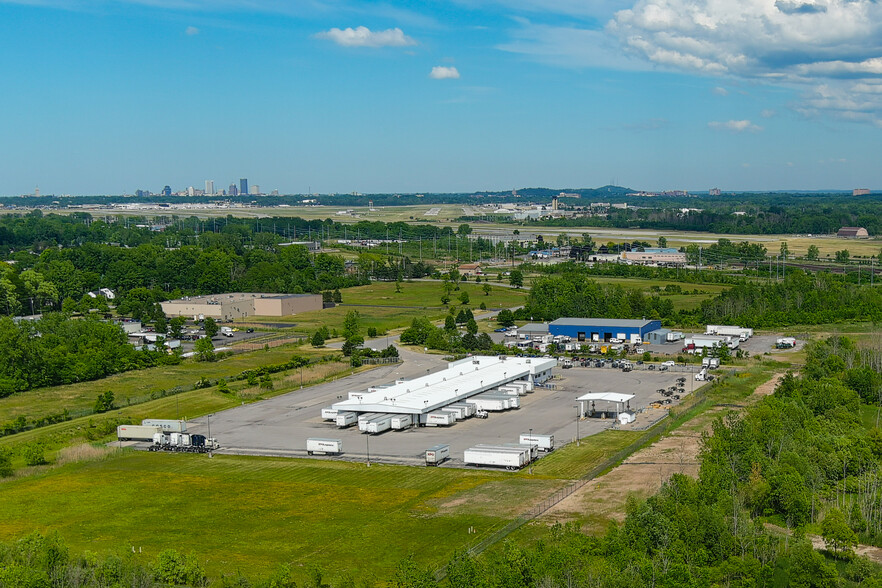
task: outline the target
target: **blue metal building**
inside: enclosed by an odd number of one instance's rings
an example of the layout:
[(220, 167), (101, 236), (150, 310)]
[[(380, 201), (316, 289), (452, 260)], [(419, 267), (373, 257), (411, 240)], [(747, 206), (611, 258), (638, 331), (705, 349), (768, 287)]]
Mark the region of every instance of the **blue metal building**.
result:
[(634, 319), (570, 318), (561, 318), (549, 323), (549, 334), (556, 336), (566, 336), (579, 341), (597, 341), (601, 342), (616, 338), (626, 341), (631, 340), (633, 335), (638, 335), (643, 339), (649, 332), (661, 329), (661, 321), (657, 320)]

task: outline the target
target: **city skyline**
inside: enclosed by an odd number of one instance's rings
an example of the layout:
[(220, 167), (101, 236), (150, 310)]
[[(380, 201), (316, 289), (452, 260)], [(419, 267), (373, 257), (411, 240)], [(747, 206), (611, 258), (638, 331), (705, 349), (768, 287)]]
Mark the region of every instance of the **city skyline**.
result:
[(616, 184), (638, 190), (845, 190), (882, 187), (882, 172), (873, 157), (882, 137), (882, 82), (877, 64), (882, 58), (882, 7), (868, 0), (755, 1), (727, 7), (705, 0), (555, 0), (513, 0), (375, 4), (350, 0), (288, 4), (276, 0), (150, 1), (0, 0), (2, 72), (22, 90), (3, 95), (5, 143), (0, 152), (0, 196), (32, 193), (37, 185), (44, 194), (121, 194), (162, 185), (193, 186), (193, 177), (229, 178), (228, 169), (248, 169), (282, 193), (390, 193), (494, 191), (535, 186), (558, 188)]

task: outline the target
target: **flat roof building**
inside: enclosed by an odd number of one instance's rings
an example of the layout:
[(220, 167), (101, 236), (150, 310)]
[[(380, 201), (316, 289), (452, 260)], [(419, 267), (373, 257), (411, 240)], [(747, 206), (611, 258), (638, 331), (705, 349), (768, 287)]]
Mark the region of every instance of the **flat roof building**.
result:
[(574, 318), (561, 318), (549, 323), (549, 333), (554, 336), (566, 336), (579, 341), (606, 341), (616, 338), (626, 341), (632, 341), (638, 336), (642, 338), (648, 333), (661, 328), (661, 321), (657, 320), (633, 319)]
[(419, 415), (423, 424), (428, 413), (514, 381), (523, 380), (534, 383), (541, 383), (550, 378), (552, 368), (558, 364), (554, 358), (530, 358), (499, 356), (476, 356), (449, 363), (446, 369), (411, 380), (398, 380), (391, 386), (370, 388), (366, 391), (350, 392), (347, 400), (333, 404), (332, 408), (341, 412), (405, 414)]
[(230, 320), (251, 316), (265, 316), (276, 317), (292, 315), (323, 308), (322, 296), (313, 294), (278, 294), (256, 293), (228, 293), (223, 294), (186, 297), (161, 303), (162, 310), (168, 316), (181, 316), (192, 317), (196, 319), (209, 317), (220, 320)]

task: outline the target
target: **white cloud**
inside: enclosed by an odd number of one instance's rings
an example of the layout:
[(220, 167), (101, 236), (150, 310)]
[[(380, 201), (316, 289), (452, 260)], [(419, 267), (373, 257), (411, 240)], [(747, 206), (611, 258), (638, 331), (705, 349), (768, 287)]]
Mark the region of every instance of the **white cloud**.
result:
[(719, 86), (716, 87), (712, 89), (712, 91), (715, 95), (722, 96), (729, 96), (729, 92), (726, 88)]
[(725, 122), (715, 121), (708, 122), (708, 127), (715, 130), (721, 130), (735, 132), (758, 132), (763, 130), (763, 128), (754, 124), (749, 120), (730, 120)]
[(638, 0), (632, 8), (617, 12), (607, 26), (607, 32), (618, 37), (628, 51), (661, 67), (787, 85), (802, 90), (803, 98), (796, 110), (810, 116), (824, 114), (847, 120), (864, 121), (882, 124), (882, 92), (878, 91), (882, 70), (882, 3), (872, 0), (745, 0), (738, 2), (715, 0)]
[(777, 114), (775, 110), (769, 109), (763, 109), (760, 114), (762, 118), (771, 118), (775, 116)]
[(200, 29), (194, 26), (188, 26), (185, 31), (185, 34), (191, 36), (197, 35), (200, 33)]
[(456, 67), (450, 66), (451, 67), (441, 66), (434, 66), (429, 74), (432, 79), (440, 80), (445, 79), (460, 79), (460, 74)]
[(416, 45), (416, 41), (402, 32), (401, 28), (394, 28), (381, 31), (372, 31), (363, 25), (356, 28), (350, 28), (343, 29), (335, 28), (315, 34), (316, 38), (328, 40), (345, 47), (369, 47), (373, 48), (384, 47), (399, 47)]

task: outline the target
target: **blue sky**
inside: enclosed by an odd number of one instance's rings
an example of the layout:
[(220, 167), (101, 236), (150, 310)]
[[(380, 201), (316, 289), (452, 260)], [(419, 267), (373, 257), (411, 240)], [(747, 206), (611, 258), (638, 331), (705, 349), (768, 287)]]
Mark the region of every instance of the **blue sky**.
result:
[(501, 190), (522, 187), (589, 187), (612, 183), (639, 189), (741, 190), (882, 188), (882, 166), (878, 163), (882, 121), (882, 8), (873, 0), (469, 0), (384, 3), (339, 0), (0, 0), (0, 72), (5, 86), (0, 98), (0, 195), (31, 193), (37, 185), (44, 194), (119, 194), (171, 185), (176, 191), (212, 178), (220, 188), (243, 176), (266, 192), (396, 192)]

